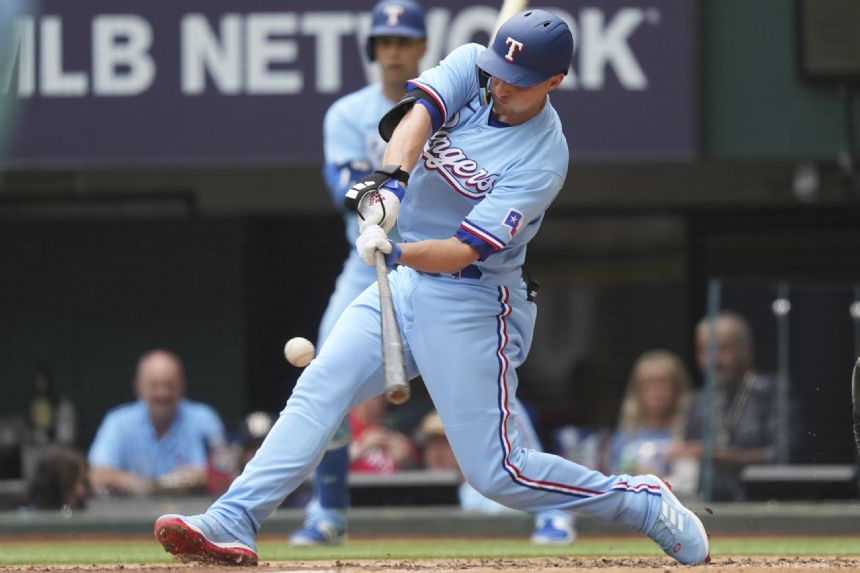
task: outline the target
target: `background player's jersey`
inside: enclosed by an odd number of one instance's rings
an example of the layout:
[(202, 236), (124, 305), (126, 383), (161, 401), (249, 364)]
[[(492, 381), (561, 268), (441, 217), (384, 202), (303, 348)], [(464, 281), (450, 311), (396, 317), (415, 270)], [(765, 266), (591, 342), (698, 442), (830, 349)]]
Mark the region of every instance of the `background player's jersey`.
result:
[[(352, 246), (359, 234), (358, 219), (356, 212), (344, 209), (343, 200), (346, 192), (355, 181), (367, 175), (380, 166), (386, 144), (378, 134), (378, 124), (381, 117), (392, 107), (393, 102), (384, 96), (381, 84), (373, 84), (346, 95), (334, 102), (327, 111), (324, 121), (324, 147), (325, 163), (323, 171), (325, 181), (335, 207), (343, 214), (346, 238), (351, 247), (320, 324), (317, 340), (317, 349), (321, 348), (338, 318), (353, 299), (376, 280), (375, 269), (361, 261), (356, 250)], [(332, 443), (335, 449), (349, 442), (349, 426), (344, 423)], [(394, 241), (400, 238), (393, 229), (389, 235)]]
[(398, 229), (406, 242), (428, 239), (445, 239), (454, 235), (480, 252), (480, 258), (476, 265), (482, 272), (481, 281), (493, 284), (509, 284), (520, 279), (527, 243), (537, 232), (546, 210), (562, 187), (567, 172), (568, 150), (557, 114), (548, 101), (538, 114), (523, 124), (513, 125), (501, 124), (491, 114), (491, 106), (480, 106), (476, 73), (476, 58), (485, 47), (470, 43), (454, 51), (436, 67), (409, 81), (410, 89), (420, 89), (431, 95), (442, 108), (444, 117), (433, 118), (435, 131), (411, 175), (398, 222)]
[(326, 113), (323, 126), (325, 163), (324, 178), (334, 204), (343, 215), (348, 243), (353, 245), (359, 233), (356, 212), (344, 210), (343, 202), (344, 195), (353, 182), (370, 173), (380, 166), (386, 145), (378, 133), (378, 120), (395, 104), (383, 94), (381, 84), (375, 83), (344, 96), (333, 103)]

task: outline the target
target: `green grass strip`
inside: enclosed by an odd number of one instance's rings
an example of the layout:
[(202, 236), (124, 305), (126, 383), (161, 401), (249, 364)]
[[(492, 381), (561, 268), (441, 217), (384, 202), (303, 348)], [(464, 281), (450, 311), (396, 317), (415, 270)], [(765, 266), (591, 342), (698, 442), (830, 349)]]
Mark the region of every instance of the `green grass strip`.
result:
[[(287, 542), (265, 537), (258, 547), (261, 561), (322, 560), (484, 558), (514, 558), (575, 556), (588, 557), (658, 556), (662, 554), (651, 541), (643, 538), (586, 538), (577, 540), (573, 545), (563, 547), (531, 545), (527, 540), (497, 539), (354, 539), (339, 547), (293, 548)], [(19, 541), (7, 538), (0, 541), (0, 565), (137, 563), (166, 563), (174, 561), (154, 540), (131, 539), (127, 540), (100, 540), (96, 539)], [(712, 556), (767, 556), (790, 557), (813, 556), (860, 556), (860, 540), (856, 537), (826, 537), (735, 536), (713, 539)]]

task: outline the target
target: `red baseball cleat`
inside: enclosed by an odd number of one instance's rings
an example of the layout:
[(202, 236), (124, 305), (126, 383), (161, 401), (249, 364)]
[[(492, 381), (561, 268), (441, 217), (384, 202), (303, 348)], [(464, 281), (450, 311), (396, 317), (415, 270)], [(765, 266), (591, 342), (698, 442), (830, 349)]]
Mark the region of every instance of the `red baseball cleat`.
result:
[(255, 549), (241, 542), (223, 528), (219, 522), (208, 515), (186, 516), (167, 513), (156, 520), (154, 528), (156, 538), (166, 551), (174, 555), (184, 562), (193, 561), (207, 563), (250, 566), (257, 566), (258, 560)]

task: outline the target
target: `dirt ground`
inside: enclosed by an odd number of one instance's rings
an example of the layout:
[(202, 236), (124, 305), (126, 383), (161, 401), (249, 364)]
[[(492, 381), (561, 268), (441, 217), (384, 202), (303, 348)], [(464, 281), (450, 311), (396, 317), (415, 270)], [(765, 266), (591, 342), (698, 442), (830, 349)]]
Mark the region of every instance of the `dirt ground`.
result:
[[(674, 565), (668, 558), (576, 558), (495, 559), (473, 559), (362, 561), (263, 562), (256, 568), (218, 567), (202, 565), (169, 564), (161, 565), (104, 565), (76, 566), (34, 565), (11, 567), (0, 567), (0, 573), (82, 571), (86, 573), (116, 573), (120, 571), (132, 573), (175, 573), (177, 569), (191, 570), (195, 573), (234, 573), (245, 570), (263, 573), (393, 573), (398, 572), (421, 573), (497, 573), (508, 570), (541, 573), (579, 572), (626, 573), (633, 571), (659, 571), (666, 573), (694, 570), (690, 567)], [(721, 557), (707, 565), (695, 567), (695, 570), (709, 573), (738, 572), (751, 573), (785, 571), (793, 573), (822, 573), (832, 571), (860, 570), (860, 558), (807, 557), (791, 558)]]

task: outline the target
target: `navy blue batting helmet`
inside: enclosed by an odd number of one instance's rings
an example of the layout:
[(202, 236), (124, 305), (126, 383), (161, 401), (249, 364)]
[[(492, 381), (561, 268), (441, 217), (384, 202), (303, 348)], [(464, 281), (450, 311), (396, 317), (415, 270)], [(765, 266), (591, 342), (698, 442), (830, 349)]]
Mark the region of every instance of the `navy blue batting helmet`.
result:
[(373, 43), (375, 38), (381, 36), (394, 36), (414, 38), (426, 38), (425, 16), (424, 11), (420, 4), (412, 0), (382, 0), (375, 5), (372, 11), (371, 26), (366, 45), (366, 53), (369, 60), (374, 62), (375, 58)]
[(510, 84), (520, 87), (531, 87), (559, 73), (567, 74), (571, 64), (574, 47), (574, 40), (571, 30), (561, 18), (545, 10), (533, 9), (515, 14), (501, 26), (491, 46), (480, 54), (477, 61), (479, 68), (489, 75)]

